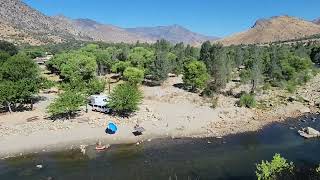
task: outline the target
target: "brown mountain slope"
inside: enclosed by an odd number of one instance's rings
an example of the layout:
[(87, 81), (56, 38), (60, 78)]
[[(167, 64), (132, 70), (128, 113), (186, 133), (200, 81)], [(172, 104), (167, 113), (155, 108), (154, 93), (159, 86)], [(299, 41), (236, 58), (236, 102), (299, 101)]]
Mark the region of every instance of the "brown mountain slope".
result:
[[(30, 7), (23, 2), (19, 0), (0, 0), (0, 23), (3, 29), (3, 33), (2, 36), (10, 36), (9, 40), (14, 40), (18, 43), (29, 42), (26, 40), (21, 38), (21, 36), (25, 36), (28, 39), (34, 39), (31, 44), (45, 43), (50, 42), (60, 42), (66, 39), (72, 39), (76, 38), (79, 39), (83, 39), (78, 35), (81, 33), (71, 26), (68, 26), (63, 22), (55, 20)], [(6, 31), (12, 31), (12, 27), (17, 33), (14, 35)]]
[(96, 41), (113, 42), (120, 43), (118, 42), (134, 43), (138, 41), (143, 42), (152, 42), (152, 40), (146, 37), (140, 36), (136, 34), (129, 32), (124, 29), (111, 25), (102, 24), (92, 20), (88, 19), (78, 19), (74, 20), (71, 20), (74, 26), (78, 30), (90, 37), (94, 40)]
[(219, 42), (225, 45), (238, 44), (253, 44), (266, 43), (286, 40), (306, 37), (311, 35), (320, 33), (320, 25), (315, 24), (311, 22), (300, 19), (294, 17), (284, 16), (278, 16), (268, 19), (258, 20), (252, 28), (247, 31), (236, 34), (233, 35), (214, 42)]
[[(178, 35), (176, 30), (171, 30), (172, 28), (168, 27), (171, 31), (164, 30), (158, 27), (152, 29), (158, 33), (156, 34), (147, 34), (139, 31), (143, 31), (143, 29), (137, 28), (135, 32), (131, 32), (130, 30), (118, 27), (112, 25), (102, 24), (89, 19), (78, 19), (74, 20), (61, 16), (55, 16), (53, 17), (47, 16), (29, 6), (21, 0), (0, 0), (0, 39), (5, 40), (19, 44), (24, 43), (35, 45), (50, 43), (55, 43), (74, 39), (78, 40), (93, 41), (116, 42), (134, 43), (138, 41), (145, 42), (153, 42), (158, 39), (163, 38), (172, 42), (184, 42), (192, 45), (195, 42), (201, 42), (205, 40), (209, 40), (212, 37), (209, 37), (194, 33), (188, 30), (184, 29), (184, 31), (179, 31)], [(189, 32), (182, 34), (180, 32)]]
[(208, 40), (212, 40), (219, 39), (216, 37), (212, 37), (193, 32), (179, 25), (174, 24), (176, 25), (166, 26), (147, 27), (129, 28), (125, 29), (130, 32), (138, 34), (144, 37), (147, 37), (155, 41), (161, 39), (165, 39), (173, 43), (177, 43), (182, 42), (193, 45), (198, 45)]

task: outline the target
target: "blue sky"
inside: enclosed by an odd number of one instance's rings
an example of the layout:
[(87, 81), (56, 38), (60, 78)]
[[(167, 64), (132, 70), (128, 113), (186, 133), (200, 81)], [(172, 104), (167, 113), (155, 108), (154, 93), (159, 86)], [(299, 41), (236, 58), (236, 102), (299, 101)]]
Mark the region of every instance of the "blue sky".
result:
[(243, 31), (252, 26), (257, 19), (280, 15), (287, 15), (300, 17), (307, 20), (312, 20), (320, 16), (320, 0), (22, 0), (47, 15), (53, 15), (62, 14), (71, 18), (89, 18), (103, 23), (116, 25), (122, 27), (152, 26), (178, 24), (197, 32), (208, 35), (221, 37), (229, 35), (236, 32)]

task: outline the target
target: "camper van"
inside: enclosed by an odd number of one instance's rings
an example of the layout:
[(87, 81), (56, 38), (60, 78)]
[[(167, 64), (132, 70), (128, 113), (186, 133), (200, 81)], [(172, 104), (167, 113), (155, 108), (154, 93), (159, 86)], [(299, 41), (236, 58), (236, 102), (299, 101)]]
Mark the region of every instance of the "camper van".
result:
[(89, 97), (89, 105), (93, 106), (92, 107), (92, 111), (95, 111), (105, 113), (110, 113), (111, 109), (108, 106), (109, 97), (105, 95), (93, 95)]

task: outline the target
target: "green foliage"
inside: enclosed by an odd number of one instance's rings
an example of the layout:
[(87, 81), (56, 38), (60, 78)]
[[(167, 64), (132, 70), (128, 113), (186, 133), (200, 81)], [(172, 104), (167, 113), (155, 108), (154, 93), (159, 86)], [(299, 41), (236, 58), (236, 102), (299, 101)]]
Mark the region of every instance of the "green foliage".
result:
[(184, 83), (188, 86), (192, 86), (191, 87), (193, 90), (199, 88), (199, 89), (204, 88), (207, 83), (209, 77), (206, 67), (204, 63), (199, 61), (192, 61), (184, 67), (183, 78)]
[(110, 106), (112, 110), (121, 115), (127, 115), (137, 110), (138, 110), (138, 106), (140, 102), (142, 99), (142, 94), (138, 87), (130, 84), (128, 83), (123, 83), (125, 84), (120, 84), (115, 87), (110, 96), (110, 100), (109, 105)]
[(94, 78), (90, 80), (89, 81), (87, 85), (84, 85), (87, 87), (86, 92), (87, 95), (98, 94), (99, 94), (103, 92), (104, 92), (106, 84), (106, 81), (104, 79)]
[(123, 74), (123, 73), (125, 70), (127, 68), (131, 66), (131, 63), (126, 61), (120, 61), (116, 63), (112, 66), (112, 70), (113, 72)]
[(12, 56), (16, 54), (18, 54), (18, 49), (14, 44), (4, 41), (0, 41), (0, 51), (8, 53), (11, 57)]
[(173, 66), (170, 61), (168, 55), (169, 55), (168, 53), (163, 51), (158, 51), (160, 52), (156, 52), (156, 56), (154, 61), (151, 64), (150, 68), (151, 74), (153, 79), (157, 81), (163, 81), (168, 77), (168, 73), (173, 69)]
[(246, 94), (241, 95), (239, 102), (239, 104), (242, 108), (243, 107), (251, 108), (256, 106), (256, 101), (254, 95), (245, 93)]
[(293, 81), (288, 81), (285, 88), (286, 88), (286, 89), (289, 93), (293, 93), (296, 89), (296, 83), (292, 82)]
[(261, 163), (256, 165), (256, 175), (258, 180), (272, 180), (276, 179), (282, 175), (283, 174), (287, 173), (291, 173), (293, 170), (294, 166), (292, 162), (288, 163), (287, 160), (280, 156), (280, 154), (275, 154), (272, 161), (270, 162), (266, 161), (262, 161)]
[(57, 84), (55, 82), (42, 77), (41, 80), (40, 88), (43, 89), (49, 89), (55, 86)]
[(123, 74), (125, 79), (130, 83), (134, 85), (139, 84), (143, 81), (144, 77), (144, 73), (143, 70), (141, 70), (137, 68), (132, 67), (128, 67), (128, 69), (127, 67)]
[(82, 53), (73, 53), (67, 60), (64, 64), (61, 65), (61, 74), (64, 78), (67, 81), (71, 81), (76, 78), (79, 78), (85, 81), (87, 81), (91, 79), (95, 76), (95, 74), (97, 67), (96, 61), (94, 57), (88, 54)]
[(132, 49), (128, 56), (128, 59), (134, 67), (137, 67), (143, 69), (147, 68), (147, 67), (154, 59), (154, 52), (146, 49), (142, 47), (136, 47)]
[(6, 104), (9, 110), (11, 109), (11, 105), (18, 103), (24, 103), (30, 101), (35, 94), (38, 93), (43, 79), (40, 77), (40, 73), (37, 64), (27, 56), (24, 54), (18, 54), (11, 57), (0, 65), (0, 104)]
[(66, 117), (69, 119), (74, 116), (76, 112), (80, 109), (81, 106), (85, 104), (85, 99), (83, 95), (81, 93), (73, 91), (67, 91), (58, 95), (60, 96), (56, 99), (55, 99), (53, 103), (49, 105), (47, 109), (52, 118), (61, 117)]
[(0, 66), (1, 64), (2, 63), (9, 59), (10, 58), (10, 54), (6, 53), (8, 52), (0, 51)]
[(96, 59), (98, 67), (98, 71), (99, 75), (103, 75), (107, 72), (108, 73), (111, 71), (112, 65), (120, 60), (122, 58), (119, 58), (119, 57), (121, 53), (121, 49), (117, 49), (116, 47), (112, 46), (111, 46), (104, 49), (96, 49), (94, 54), (96, 57)]

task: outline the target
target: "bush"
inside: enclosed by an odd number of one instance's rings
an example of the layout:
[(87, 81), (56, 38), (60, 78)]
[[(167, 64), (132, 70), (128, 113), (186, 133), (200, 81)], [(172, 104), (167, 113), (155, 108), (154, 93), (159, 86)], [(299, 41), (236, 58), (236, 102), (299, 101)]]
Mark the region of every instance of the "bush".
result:
[(288, 81), (286, 85), (286, 89), (289, 93), (293, 93), (296, 89), (296, 84), (294, 82), (290, 81)]
[(288, 163), (287, 160), (280, 156), (280, 154), (275, 154), (272, 161), (270, 162), (266, 161), (262, 161), (261, 163), (256, 165), (256, 175), (258, 180), (271, 180), (276, 179), (284, 175), (284, 174), (288, 174), (292, 173), (294, 166), (292, 162)]
[(126, 116), (135, 111), (138, 110), (138, 105), (139, 103), (142, 99), (142, 94), (139, 89), (135, 86), (128, 83), (123, 83), (125, 84), (120, 84), (117, 86), (115, 88), (112, 92), (110, 96), (110, 100), (109, 105), (112, 110), (117, 113), (117, 114)]
[(128, 67), (128, 69), (127, 67), (123, 74), (124, 78), (131, 84), (135, 84), (133, 85), (139, 84), (143, 81), (144, 75), (144, 74), (143, 70), (141, 70), (137, 68), (132, 67)]
[(211, 108), (213, 108), (213, 109), (217, 107), (218, 105), (219, 98), (217, 97), (213, 97), (211, 101)]
[(248, 108), (251, 108), (256, 106), (256, 101), (254, 95), (248, 94), (247, 93), (242, 95), (241, 95), (239, 103), (239, 104), (242, 108), (244, 106)]

